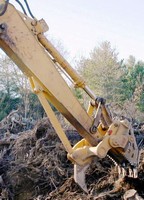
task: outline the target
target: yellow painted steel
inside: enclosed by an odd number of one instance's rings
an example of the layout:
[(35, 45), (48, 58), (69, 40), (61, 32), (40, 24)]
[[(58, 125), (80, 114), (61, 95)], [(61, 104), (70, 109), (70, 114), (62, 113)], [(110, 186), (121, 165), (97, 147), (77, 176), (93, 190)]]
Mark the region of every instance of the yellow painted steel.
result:
[(87, 114), (88, 112), (89, 116), (93, 116), (95, 108), (94, 104), (93, 106), (90, 100), (88, 107)]
[(60, 65), (68, 74), (72, 79), (77, 87), (79, 87), (84, 88), (85, 86), (85, 81), (78, 75), (76, 71), (74, 71), (70, 64), (63, 58), (57, 50), (46, 37), (42, 34), (38, 34), (38, 38), (40, 42), (48, 51), (54, 58), (56, 62), (58, 62)]
[[(48, 30), (48, 27), (44, 20), (37, 21), (36, 19), (31, 19), (18, 11), (9, 3), (6, 11), (0, 18), (0, 46), (6, 53), (30, 79), (33, 90), (38, 96), (57, 133), (70, 156), (73, 160), (82, 165), (91, 162), (91, 156), (97, 155), (102, 158), (106, 156), (110, 149), (112, 155), (120, 156), (123, 161), (123, 155), (129, 159), (136, 167), (137, 164), (138, 150), (134, 135), (130, 127), (127, 127), (127, 122), (119, 122), (121, 125), (116, 133), (111, 129), (112, 125), (114, 126), (111, 116), (105, 104), (97, 100), (98, 99), (86, 84), (84, 80), (75, 72), (70, 65), (59, 53), (48, 40), (44, 35), (44, 32)], [(72, 148), (56, 117), (53, 112), (48, 102), (49, 100), (77, 130), (81, 136), (85, 138), (78, 143)], [(88, 107), (88, 112), (84, 109), (74, 95), (62, 76), (57, 69), (57, 64), (71, 77), (76, 87), (81, 87), (91, 98), (95, 102)], [(93, 119), (93, 111), (98, 108), (100, 114)], [(90, 130), (94, 122), (96, 123), (96, 131), (92, 134)], [(129, 149), (124, 149), (128, 143), (131, 144)], [(123, 147), (123, 142), (127, 137), (127, 140)], [(0, 5), (6, 1), (0, 0)], [(128, 135), (131, 130), (131, 137)]]
[(52, 106), (50, 106), (45, 93), (41, 90), (40, 89), (40, 88), (36, 82), (33, 78), (30, 78), (30, 81), (33, 92), (36, 93), (44, 109), (52, 124), (55, 130), (63, 144), (66, 150), (69, 154), (72, 154), (73, 151), (71, 145), (62, 128), (51, 107)]
[(44, 93), (42, 92), (38, 92), (37, 95), (48, 116), (52, 124), (64, 146), (67, 152), (71, 154), (73, 151), (70, 143), (63, 130), (59, 122), (51, 108), (51, 107), (48, 102), (46, 98)]
[(46, 51), (44, 47), (38, 42), (37, 36), (37, 32), (31, 20), (20, 13), (11, 5), (9, 5), (7, 10), (5, 14), (0, 17), (0, 24), (5, 24), (6, 28), (5, 31), (0, 34), (0, 46), (8, 55), (28, 77), (32, 77), (35, 79), (47, 96), (47, 98), (70, 122), (78, 131), (91, 145), (97, 145), (97, 140), (94, 135), (90, 134), (90, 128), (92, 124), (92, 117), (90, 117), (73, 94), (70, 89), (61, 75), (58, 71), (52, 58)]

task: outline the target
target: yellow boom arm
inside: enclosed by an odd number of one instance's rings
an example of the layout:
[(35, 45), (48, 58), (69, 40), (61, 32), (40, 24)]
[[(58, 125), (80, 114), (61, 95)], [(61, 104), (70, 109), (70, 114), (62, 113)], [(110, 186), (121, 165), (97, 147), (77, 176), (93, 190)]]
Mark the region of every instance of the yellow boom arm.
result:
[[(38, 96), (40, 101), (43, 106), (63, 144), (68, 153), (68, 157), (75, 165), (75, 179), (84, 190), (87, 191), (84, 181), (84, 173), (91, 161), (91, 158), (96, 155), (103, 159), (109, 151), (109, 154), (123, 165), (123, 161), (130, 162), (133, 166), (137, 166), (138, 160), (138, 151), (131, 125), (127, 120), (121, 121), (112, 119), (105, 104), (104, 99), (96, 97), (86, 84), (84, 80), (74, 71), (70, 65), (59, 53), (43, 34), (48, 30), (48, 27), (44, 20), (40, 20), (32, 19), (20, 12), (16, 10), (14, 6), (10, 4), (5, 5), (5, 1), (0, 0), (0, 46), (3, 50), (17, 65), (29, 79), (33, 90)], [(50, 101), (64, 116), (77, 130), (84, 139), (72, 147), (61, 127), (49, 104)], [(91, 100), (90, 105), (87, 111), (83, 108), (72, 92), (68, 85), (62, 76), (58, 69), (64, 71), (71, 79), (74, 85), (83, 89), (89, 96)]]

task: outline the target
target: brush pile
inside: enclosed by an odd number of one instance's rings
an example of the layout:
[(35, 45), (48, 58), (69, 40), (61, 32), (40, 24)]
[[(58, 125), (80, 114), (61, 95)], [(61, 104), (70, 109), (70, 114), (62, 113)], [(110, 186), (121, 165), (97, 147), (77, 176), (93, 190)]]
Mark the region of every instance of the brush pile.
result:
[[(84, 200), (104, 200), (122, 199), (125, 192), (131, 189), (135, 189), (137, 191), (138, 195), (144, 198), (144, 159), (141, 158), (141, 162), (139, 168), (139, 178), (135, 179), (130, 178), (118, 179), (117, 171), (112, 161), (107, 158), (101, 160), (96, 157), (86, 175), (86, 181), (89, 191), (89, 195), (83, 192), (74, 181), (73, 176), (73, 166), (67, 158), (67, 155), (63, 146), (53, 128), (49, 120), (45, 118), (35, 125), (33, 129), (21, 132), (19, 126), (18, 129), (17, 134), (10, 130), (0, 128), (1, 133), (0, 136), (1, 140), (0, 147), (0, 199), (7, 200)], [(73, 128), (68, 127), (65, 131), (72, 144), (74, 145), (81, 138)]]

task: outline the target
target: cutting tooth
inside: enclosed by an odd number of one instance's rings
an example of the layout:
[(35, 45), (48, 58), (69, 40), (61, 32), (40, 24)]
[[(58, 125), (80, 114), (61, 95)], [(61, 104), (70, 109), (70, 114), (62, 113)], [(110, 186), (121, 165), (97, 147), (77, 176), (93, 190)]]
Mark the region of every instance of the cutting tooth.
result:
[(118, 166), (118, 170), (119, 178), (124, 178), (127, 174), (126, 170), (122, 167)]
[(134, 168), (133, 171), (133, 177), (136, 178), (138, 177), (138, 172), (137, 168)]
[(129, 168), (129, 172), (128, 176), (133, 178), (137, 178), (138, 176), (138, 172), (137, 168)]
[(127, 173), (126, 169), (122, 167), (122, 177), (124, 177), (128, 174)]
[(128, 174), (129, 172), (128, 176), (133, 178), (134, 177), (134, 173), (133, 168), (132, 170), (130, 166), (128, 170), (129, 171)]
[(121, 168), (122, 167), (118, 166), (118, 173), (120, 177), (122, 173), (122, 172)]
[(79, 186), (87, 193), (88, 193), (87, 187), (85, 181), (85, 173), (89, 166), (89, 164), (82, 166), (81, 166), (77, 164), (75, 164), (74, 167), (74, 179), (76, 183), (78, 183)]

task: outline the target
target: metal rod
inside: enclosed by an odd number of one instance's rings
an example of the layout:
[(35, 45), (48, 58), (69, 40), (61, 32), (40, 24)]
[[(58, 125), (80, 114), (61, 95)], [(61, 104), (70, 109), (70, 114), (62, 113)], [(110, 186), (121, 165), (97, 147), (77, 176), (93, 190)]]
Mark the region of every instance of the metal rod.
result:
[(46, 49), (55, 60), (72, 79), (74, 82), (74, 83), (76, 86), (82, 88), (94, 101), (96, 98), (96, 96), (90, 89), (86, 84), (85, 82), (80, 76), (71, 66), (63, 57), (51, 43), (43, 34), (39, 34), (38, 37), (38, 38), (40, 42)]

